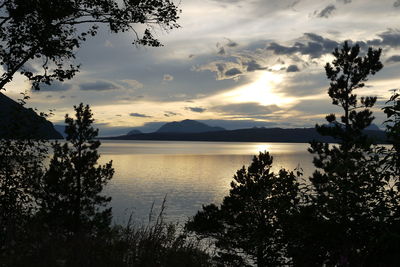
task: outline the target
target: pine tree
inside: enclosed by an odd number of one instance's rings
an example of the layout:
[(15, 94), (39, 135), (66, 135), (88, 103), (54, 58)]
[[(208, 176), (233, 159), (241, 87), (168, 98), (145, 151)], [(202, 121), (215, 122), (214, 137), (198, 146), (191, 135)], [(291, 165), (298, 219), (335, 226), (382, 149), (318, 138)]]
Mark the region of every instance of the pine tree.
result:
[(108, 228), (111, 220), (111, 208), (105, 208), (112, 198), (101, 195), (103, 188), (112, 177), (114, 173), (111, 162), (104, 165), (98, 165), (99, 155), (97, 151), (100, 145), (99, 141), (95, 139), (98, 134), (98, 130), (93, 129), (92, 125), (93, 121), (92, 114), (89, 106), (85, 106), (81, 103), (79, 106), (75, 106), (75, 120), (67, 115), (65, 121), (67, 125), (65, 131), (67, 135), (66, 139), (67, 141), (63, 144), (56, 142), (52, 144), (53, 154), (47, 174), (45, 176), (43, 183), (41, 210), (50, 226), (71, 235), (94, 234)]
[(288, 219), (296, 213), (299, 200), (299, 185), (295, 174), (282, 169), (277, 173), (271, 171), (273, 158), (267, 153), (260, 153), (258, 157), (254, 157), (252, 163), (247, 169), (243, 168), (237, 171), (231, 184), (229, 195), (224, 198), (222, 203), (219, 207), (213, 204), (205, 206), (187, 223), (187, 228), (202, 237), (216, 240), (215, 244), (218, 251), (218, 261), (225, 266), (247, 266), (249, 258), (254, 260), (258, 266), (279, 266), (287, 264), (290, 259), (286, 257), (286, 243), (284, 234), (287, 228)]
[(365, 266), (370, 256), (377, 247), (380, 239), (386, 230), (386, 221), (390, 214), (390, 206), (387, 202), (387, 182), (381, 172), (382, 168), (378, 151), (371, 140), (363, 133), (364, 129), (370, 125), (374, 118), (370, 109), (376, 103), (376, 97), (364, 97), (358, 98), (354, 90), (363, 88), (370, 75), (375, 75), (383, 66), (380, 61), (381, 49), (377, 50), (370, 48), (364, 56), (360, 56), (360, 49), (359, 45), (350, 46), (346, 41), (341, 49), (337, 49), (333, 52), (334, 60), (325, 66), (327, 77), (331, 81), (328, 93), (332, 99), (332, 103), (343, 109), (343, 114), (339, 122), (334, 114), (330, 114), (326, 118), (330, 126), (316, 126), (320, 134), (334, 137), (339, 145), (331, 145), (326, 143), (312, 142), (309, 151), (315, 154), (314, 163), (318, 169), (310, 179), (314, 192), (311, 198), (312, 213), (308, 219), (313, 227), (309, 229), (311, 239), (315, 240), (314, 247), (303, 254), (309, 253), (313, 254), (313, 261), (330, 266)]

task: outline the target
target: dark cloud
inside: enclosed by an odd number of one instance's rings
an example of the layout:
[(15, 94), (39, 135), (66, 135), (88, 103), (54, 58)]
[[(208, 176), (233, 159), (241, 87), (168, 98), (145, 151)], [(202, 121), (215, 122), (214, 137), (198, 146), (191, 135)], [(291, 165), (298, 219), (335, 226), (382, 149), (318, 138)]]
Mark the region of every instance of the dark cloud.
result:
[(226, 54), (225, 49), (224, 47), (219, 47), (218, 50), (217, 54), (220, 55), (225, 55)]
[(400, 55), (394, 55), (390, 57), (389, 57), (386, 62), (390, 63), (393, 62), (400, 62)]
[(171, 117), (179, 115), (182, 115), (180, 114), (175, 112), (169, 111), (165, 111), (164, 114), (165, 117)]
[(332, 15), (332, 14), (336, 9), (335, 5), (331, 4), (329, 5), (320, 11), (315, 11), (314, 14), (318, 17), (323, 18), (327, 18)]
[(381, 38), (379, 39), (375, 39), (368, 41), (367, 42), (368, 45), (381, 46), (397, 47), (400, 46), (400, 31), (397, 29), (390, 29), (377, 35)]
[(230, 116), (239, 115), (266, 115), (278, 110), (280, 108), (275, 105), (264, 106), (259, 104), (260, 103), (240, 103), (238, 104), (231, 104), (219, 106), (216, 106), (212, 108), (213, 111), (227, 115), (232, 115)]
[(314, 33), (305, 33), (303, 37), (304, 37), (305, 41), (303, 42), (295, 42), (293, 46), (284, 46), (277, 43), (273, 42), (268, 45), (266, 49), (272, 51), (277, 55), (292, 55), (298, 53), (304, 55), (308, 55), (313, 58), (319, 58), (322, 54), (332, 53), (333, 49), (339, 46), (339, 43), (330, 39), (328, 39)]
[(114, 90), (120, 88), (113, 83), (105, 81), (95, 81), (97, 82), (92, 82), (80, 84), (80, 89), (86, 91), (101, 91)]
[(253, 72), (259, 70), (266, 70), (267, 68), (268, 67), (264, 67), (259, 64), (259, 63), (254, 60), (251, 60), (247, 62), (243, 62), (243, 65), (248, 67), (245, 69), (249, 72)]
[(185, 107), (185, 109), (190, 111), (198, 113), (202, 113), (206, 111), (206, 109), (201, 107)]
[(237, 76), (243, 73), (242, 72), (242, 71), (237, 68), (232, 68), (230, 69), (225, 72), (225, 76), (230, 77)]
[(398, 0), (394, 2), (393, 5), (393, 6), (397, 8), (398, 7), (400, 7), (400, 0)]
[(345, 4), (348, 4), (352, 2), (352, 0), (337, 0), (337, 2)]
[[(44, 84), (40, 85), (40, 91), (38, 92), (42, 91), (46, 92), (53, 91), (55, 92), (60, 91), (66, 91), (71, 89), (72, 87), (72, 85), (67, 83), (63, 83), (56, 81), (50, 85)], [(39, 91), (35, 90), (33, 91), (37, 92)]]
[(227, 38), (226, 39), (228, 40), (228, 44), (227, 42), (226, 46), (233, 48), (233, 47), (237, 47), (238, 45), (239, 44)]
[(129, 115), (133, 117), (147, 118), (151, 118), (153, 116), (144, 115), (146, 114), (136, 113), (130, 113)]
[(286, 71), (289, 72), (299, 72), (300, 70), (297, 65), (292, 65), (288, 66), (288, 67)]

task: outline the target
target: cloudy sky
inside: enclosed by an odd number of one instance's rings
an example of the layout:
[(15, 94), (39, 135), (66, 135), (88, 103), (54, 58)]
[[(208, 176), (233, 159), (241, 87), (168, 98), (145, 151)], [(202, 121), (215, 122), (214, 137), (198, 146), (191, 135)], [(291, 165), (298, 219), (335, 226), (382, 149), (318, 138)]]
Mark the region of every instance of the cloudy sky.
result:
[[(112, 35), (106, 30), (101, 31), (98, 36), (86, 42), (77, 53), (77, 61), (82, 63), (81, 72), (72, 80), (62, 84), (57, 83), (38, 92), (31, 92), (30, 106), (37, 108), (41, 111), (54, 110), (50, 120), (57, 124), (62, 123), (65, 113), (72, 113), (72, 106), (81, 102), (91, 104), (97, 123), (103, 135), (122, 134), (129, 129), (138, 128), (148, 132), (154, 130), (165, 122), (192, 119), (206, 122), (213, 126), (220, 126), (230, 129), (258, 126), (275, 127), (310, 127), (322, 122), (326, 114), (339, 111), (331, 104), (326, 92), (329, 85), (322, 66), (332, 60), (331, 51), (346, 40), (359, 43), (364, 49), (370, 46), (382, 48), (384, 68), (367, 83), (368, 87), (359, 91), (358, 95), (374, 95), (379, 96), (376, 125), (385, 120), (379, 109), (388, 97), (391, 89), (399, 87), (400, 55), (400, 0), (181, 0), (179, 6), (182, 11), (180, 22), (181, 28), (168, 32), (158, 30), (157, 35), (165, 46), (160, 48), (135, 47), (131, 44), (133, 36), (129, 34)], [(18, 76), (6, 92), (10, 97), (17, 98), (20, 91), (30, 88), (28, 83)]]

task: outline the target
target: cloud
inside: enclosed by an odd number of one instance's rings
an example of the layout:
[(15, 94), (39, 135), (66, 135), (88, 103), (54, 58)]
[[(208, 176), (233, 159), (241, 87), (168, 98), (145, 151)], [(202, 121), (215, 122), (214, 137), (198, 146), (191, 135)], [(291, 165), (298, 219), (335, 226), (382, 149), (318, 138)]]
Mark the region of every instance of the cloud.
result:
[(173, 81), (174, 79), (174, 77), (172, 75), (168, 74), (164, 74), (163, 79), (163, 81)]
[(398, 7), (400, 7), (400, 0), (398, 0), (394, 2), (393, 5), (393, 6), (397, 8)]
[(84, 83), (80, 84), (80, 89), (84, 91), (103, 91), (119, 89), (119, 86), (111, 82), (105, 81), (98, 81), (94, 82)]
[(288, 67), (286, 71), (289, 72), (299, 72), (300, 70), (297, 65), (292, 65), (288, 66)]
[(202, 113), (206, 111), (206, 109), (201, 107), (185, 107), (185, 109), (190, 111), (198, 113)]
[[(60, 91), (66, 91), (71, 89), (72, 87), (72, 85), (68, 83), (62, 83), (57, 81), (53, 81), (51, 85), (43, 84), (40, 85), (40, 89), (39, 92), (42, 91), (46, 92), (53, 91), (55, 92)], [(33, 90), (34, 92), (38, 92), (37, 90)]]
[(131, 88), (134, 89), (140, 89), (144, 87), (144, 85), (140, 82), (136, 80), (132, 79), (123, 79), (125, 80), (120, 80), (119, 83), (121, 83), (125, 87), (129, 89)]
[(213, 111), (227, 115), (235, 116), (242, 115), (247, 115), (245, 116), (253, 115), (251, 116), (258, 115), (265, 115), (270, 114), (280, 109), (280, 108), (275, 105), (264, 106), (259, 104), (260, 103), (241, 103), (237, 104), (232, 104), (217, 106), (213, 107), (212, 110)]
[(326, 92), (329, 85), (329, 81), (327, 79), (322, 67), (319, 71), (315, 72), (300, 72), (295, 75), (287, 76), (284, 83), (278, 88), (277, 87), (277, 92), (293, 97), (298, 97), (313, 96), (324, 93)]
[(314, 33), (304, 33), (302, 40), (296, 42), (291, 46), (286, 46), (273, 42), (268, 45), (266, 49), (271, 51), (277, 55), (293, 55), (297, 53), (303, 55), (307, 55), (313, 58), (318, 58), (325, 54), (332, 53), (333, 49), (339, 46), (339, 43), (335, 41), (321, 36)]
[(400, 62), (400, 55), (394, 55), (390, 57), (389, 57), (386, 62), (390, 63), (393, 62)]
[(165, 117), (171, 117), (179, 115), (182, 115), (180, 114), (175, 112), (169, 111), (165, 111), (164, 114)]
[(150, 118), (153, 116), (144, 115), (146, 114), (136, 113), (130, 113), (129, 115), (133, 117), (146, 118)]
[(381, 38), (379, 39), (375, 39), (368, 41), (367, 42), (368, 45), (383, 46), (396, 47), (400, 46), (400, 31), (397, 29), (388, 29), (388, 30), (377, 35)]
[(231, 69), (230, 69), (225, 72), (225, 76), (230, 77), (237, 76), (241, 74), (242, 74), (241, 70), (240, 70), (237, 68), (233, 68)]
[(226, 54), (225, 49), (222, 45), (221, 47), (218, 47), (218, 51), (217, 54), (223, 56), (221, 55), (225, 55)]
[(337, 0), (337, 2), (345, 4), (348, 4), (352, 2), (352, 0)]
[(248, 67), (247, 68), (246, 70), (249, 72), (253, 72), (259, 70), (265, 70), (268, 68), (262, 66), (257, 62), (253, 59), (247, 62), (243, 62), (243, 65)]
[[(238, 80), (239, 77), (248, 73), (261, 70), (266, 70), (265, 62), (267, 58), (265, 54), (265, 49), (260, 49), (259, 46), (260, 41), (257, 41), (257, 46), (251, 47), (244, 47), (238, 48), (238, 44), (228, 39), (228, 45), (231, 49), (226, 49), (219, 44), (216, 46), (220, 48), (219, 53), (219, 57), (215, 60), (210, 59), (209, 63), (198, 66), (193, 67), (192, 70), (199, 71), (203, 71), (207, 70), (216, 73), (216, 80), (227, 80), (229, 79)], [(265, 42), (263, 42), (263, 47), (265, 47)]]
[(227, 38), (226, 39), (228, 40), (228, 43), (225, 45), (232, 48), (234, 47), (237, 47), (238, 45), (239, 44)]
[(320, 11), (315, 11), (314, 13), (317, 17), (322, 18), (327, 18), (331, 16), (332, 14), (336, 9), (335, 5), (331, 4), (329, 5)]

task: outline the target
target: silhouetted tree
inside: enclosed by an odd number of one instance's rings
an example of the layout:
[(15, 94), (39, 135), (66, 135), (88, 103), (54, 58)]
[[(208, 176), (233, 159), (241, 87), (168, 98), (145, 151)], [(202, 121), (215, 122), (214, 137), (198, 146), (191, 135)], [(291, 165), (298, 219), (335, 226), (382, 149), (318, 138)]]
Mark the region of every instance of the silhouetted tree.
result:
[(203, 207), (187, 225), (188, 230), (194, 231), (201, 237), (214, 239), (219, 253), (219, 261), (226, 266), (244, 266), (254, 259), (258, 266), (278, 266), (287, 264), (290, 260), (286, 256), (287, 243), (284, 234), (288, 218), (297, 212), (297, 207), (299, 200), (299, 187), (296, 175), (283, 169), (277, 173), (271, 172), (273, 158), (267, 153), (260, 153), (258, 157), (254, 157), (252, 163), (247, 169), (243, 168), (237, 171), (231, 184), (229, 195), (224, 198), (222, 203), (219, 207), (213, 204)]
[(363, 88), (369, 76), (373, 75), (383, 67), (380, 61), (381, 49), (376, 50), (369, 48), (365, 56), (360, 56), (360, 45), (349, 46), (346, 41), (341, 49), (337, 48), (333, 53), (334, 61), (325, 65), (327, 77), (331, 81), (328, 93), (332, 99), (332, 103), (342, 108), (344, 112), (339, 122), (334, 114), (330, 114), (326, 118), (330, 126), (315, 126), (320, 134), (334, 137), (339, 145), (331, 145), (318, 142), (312, 142), (309, 151), (317, 155), (314, 159), (314, 164), (318, 169), (310, 179), (314, 190), (311, 199), (312, 208), (308, 219), (313, 227), (309, 229), (311, 239), (315, 241), (314, 246), (302, 254), (313, 254), (312, 261), (320, 265), (325, 264), (329, 266), (368, 266), (369, 257), (379, 245), (379, 240), (384, 234), (386, 230), (386, 221), (391, 214), (387, 191), (388, 182), (382, 174), (382, 168), (379, 154), (377, 149), (362, 131), (370, 125), (374, 118), (370, 109), (376, 103), (376, 97), (363, 97), (359, 100), (353, 90)]
[[(3, 72), (0, 78), (0, 90), (4, 88), (6, 84), (12, 80), (15, 73), (19, 72), (31, 81), (35, 89), (39, 89), (40, 83), (50, 84), (54, 80), (62, 81), (73, 78), (80, 66), (73, 62), (77, 48), (90, 36), (95, 36), (100, 26), (105, 25), (111, 32), (115, 33), (131, 31), (135, 36), (134, 43), (139, 45), (160, 46), (160, 42), (153, 37), (153, 24), (165, 30), (169, 30), (180, 26), (176, 23), (179, 11), (170, 0), (125, 0), (121, 1), (111, 0), (4, 0), (0, 2), (0, 61)], [(143, 34), (138, 33), (135, 29), (136, 24), (143, 24), (145, 28)], [(36, 71), (33, 65), (41, 66)]]
[(388, 105), (383, 108), (384, 112), (387, 116), (386, 126), (387, 128), (387, 134), (389, 141), (392, 145), (392, 147), (390, 155), (390, 159), (388, 159), (388, 167), (391, 168), (393, 174), (397, 176), (398, 180), (400, 177), (400, 96), (395, 90), (393, 94), (387, 103)]
[(23, 242), (27, 232), (26, 228), (30, 220), (37, 210), (37, 206), (35, 202), (35, 193), (38, 188), (44, 173), (44, 161), (47, 155), (47, 149), (43, 142), (39, 140), (6, 140), (2, 139), (0, 142), (0, 266), (6, 265), (13, 266), (13, 262), (8, 262), (8, 259), (16, 257), (21, 253), (18, 247)]
[(51, 227), (55, 227), (69, 235), (87, 235), (94, 234), (108, 229), (111, 219), (111, 208), (105, 208), (111, 198), (101, 195), (103, 188), (112, 177), (114, 173), (111, 162), (104, 165), (98, 165), (98, 161), (99, 157), (98, 150), (100, 143), (96, 138), (99, 131), (92, 128), (93, 118), (89, 106), (80, 105), (75, 107), (75, 120), (66, 114), (66, 142), (63, 144), (56, 142), (52, 144), (53, 154), (51, 159), (49, 168), (44, 178), (42, 191), (41, 208), (41, 212)]

